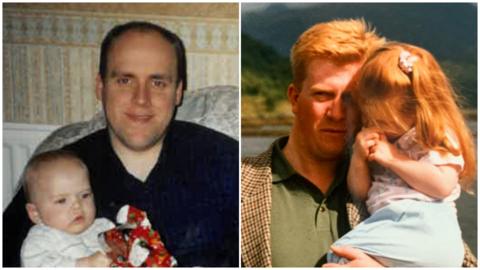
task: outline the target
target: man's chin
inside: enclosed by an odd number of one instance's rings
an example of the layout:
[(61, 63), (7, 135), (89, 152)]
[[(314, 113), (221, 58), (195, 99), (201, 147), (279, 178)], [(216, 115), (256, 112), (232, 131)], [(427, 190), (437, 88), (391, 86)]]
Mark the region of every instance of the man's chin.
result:
[(339, 144), (332, 144), (322, 145), (317, 148), (317, 156), (320, 156), (324, 158), (333, 159), (337, 159), (343, 156), (345, 152), (346, 145), (343, 143)]
[[(134, 133), (136, 134), (131, 133), (127, 134), (121, 131), (118, 132), (110, 128), (110, 134), (113, 145), (115, 148), (115, 144), (119, 144), (122, 148), (125, 148), (131, 151), (138, 152), (142, 152), (147, 151), (158, 146), (162, 144), (164, 136), (158, 135), (159, 136), (154, 136), (150, 134), (142, 133)], [(157, 134), (162, 134), (158, 132)]]
[(128, 141), (128, 140), (122, 142), (123, 145), (130, 150), (136, 152), (142, 152), (147, 151), (160, 145), (162, 140), (158, 139), (152, 139), (150, 140), (132, 140)]

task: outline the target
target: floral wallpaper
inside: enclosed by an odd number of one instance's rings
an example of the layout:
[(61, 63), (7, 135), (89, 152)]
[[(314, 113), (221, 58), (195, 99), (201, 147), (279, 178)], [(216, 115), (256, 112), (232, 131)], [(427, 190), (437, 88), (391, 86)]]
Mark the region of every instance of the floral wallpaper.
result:
[[(133, 20), (144, 20), (159, 24), (178, 34), (184, 42), (187, 50), (188, 76), (189, 89), (195, 89), (217, 85), (239, 85), (238, 31), (238, 14), (238, 4), (224, 4), (149, 4), (144, 6), (137, 4), (61, 4), (3, 4), (3, 122), (50, 124), (61, 125), (89, 119), (93, 116), (98, 106), (94, 93), (95, 77), (98, 70), (99, 48), (104, 35), (115, 25)], [(215, 12), (218, 8), (218, 17)]]

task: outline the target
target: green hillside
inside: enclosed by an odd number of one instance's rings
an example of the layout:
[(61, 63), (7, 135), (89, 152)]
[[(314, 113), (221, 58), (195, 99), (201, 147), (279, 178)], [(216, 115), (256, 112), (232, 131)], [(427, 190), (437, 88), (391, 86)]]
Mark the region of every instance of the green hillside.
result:
[(291, 76), (289, 62), (288, 58), (280, 56), (273, 48), (256, 41), (247, 35), (242, 34), (242, 45), (241, 49), (242, 53), (242, 95), (249, 96), (259, 96), (263, 97), (267, 110), (271, 111), (278, 101), (286, 98), (286, 90), (291, 80)]

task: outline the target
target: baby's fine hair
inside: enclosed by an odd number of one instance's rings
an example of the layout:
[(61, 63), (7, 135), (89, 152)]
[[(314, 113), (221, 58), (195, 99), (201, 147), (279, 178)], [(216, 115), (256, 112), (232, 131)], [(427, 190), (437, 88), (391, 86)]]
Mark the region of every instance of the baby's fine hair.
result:
[[(457, 103), (458, 98), (448, 79), (433, 55), (426, 50), (413, 45), (395, 42), (390, 42), (374, 51), (367, 59), (364, 65), (354, 77), (349, 86), (352, 90), (352, 97), (364, 117), (368, 119), (384, 119), (392, 122), (406, 131), (408, 120), (412, 120), (416, 129), (418, 143), (427, 148), (436, 150), (444, 153), (449, 152), (455, 155), (461, 154), (466, 163), (460, 175), (460, 183), (468, 191), (476, 173), (475, 148), (473, 138), (460, 109)], [(454, 144), (447, 137), (447, 132), (453, 132), (460, 145)]]
[(32, 157), (27, 164), (22, 178), (23, 180), (22, 184), (25, 196), (27, 202), (31, 202), (32, 192), (32, 186), (35, 181), (38, 181), (39, 173), (40, 171), (48, 168), (58, 161), (63, 160), (69, 160), (77, 163), (86, 173), (88, 176), (88, 169), (81, 159), (74, 153), (69, 151), (63, 150), (52, 150), (54, 151), (49, 151), (38, 154)]

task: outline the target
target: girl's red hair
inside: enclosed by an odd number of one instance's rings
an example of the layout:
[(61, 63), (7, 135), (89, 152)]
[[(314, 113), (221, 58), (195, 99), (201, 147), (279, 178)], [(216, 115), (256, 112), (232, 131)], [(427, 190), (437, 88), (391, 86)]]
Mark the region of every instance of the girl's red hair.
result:
[[(418, 143), (429, 149), (437, 150), (444, 153), (449, 152), (455, 155), (462, 155), (465, 162), (464, 168), (460, 175), (460, 183), (464, 189), (469, 190), (475, 178), (476, 173), (475, 148), (473, 137), (457, 104), (457, 97), (448, 79), (433, 56), (426, 50), (409, 44), (390, 42), (379, 48), (373, 52), (351, 82), (352, 92), (352, 97), (362, 113), (362, 117), (371, 120), (385, 119), (405, 131), (409, 129), (408, 123), (413, 121), (416, 129)], [(418, 58), (413, 64), (412, 72), (402, 71), (399, 65), (399, 56), (403, 50)], [(447, 132), (452, 132), (458, 141), (459, 145), (453, 144), (447, 137)]]

